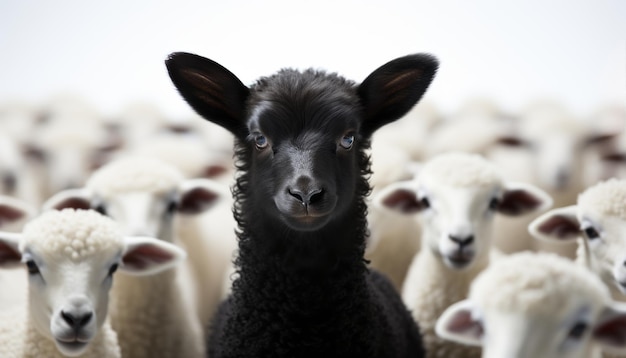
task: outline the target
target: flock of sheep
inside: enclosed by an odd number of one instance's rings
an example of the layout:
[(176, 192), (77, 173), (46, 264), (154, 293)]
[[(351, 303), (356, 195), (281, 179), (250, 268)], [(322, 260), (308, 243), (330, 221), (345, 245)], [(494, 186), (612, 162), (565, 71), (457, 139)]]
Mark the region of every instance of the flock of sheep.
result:
[(63, 95), (39, 106), (13, 102), (0, 104), (0, 357), (315, 357), (324, 356), (406, 357), (626, 357), (626, 265), (626, 106), (609, 104), (582, 118), (555, 101), (537, 101), (516, 113), (504, 113), (494, 102), (483, 99), (470, 100), (453, 113), (444, 115), (433, 102), (419, 101), (437, 71), (437, 61), (429, 55), (409, 55), (384, 64), (359, 84), (325, 72), (284, 70), (246, 87), (230, 71), (213, 61), (192, 54), (175, 53), (166, 62), (171, 79), (182, 96), (201, 117), (167, 119), (155, 105), (135, 102), (113, 117), (105, 117), (78, 98)]

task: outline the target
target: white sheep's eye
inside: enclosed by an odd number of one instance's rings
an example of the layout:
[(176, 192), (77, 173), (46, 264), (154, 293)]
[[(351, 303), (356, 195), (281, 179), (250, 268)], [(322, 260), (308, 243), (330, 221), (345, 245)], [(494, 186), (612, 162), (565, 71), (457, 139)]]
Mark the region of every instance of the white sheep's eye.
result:
[(29, 274), (34, 275), (39, 273), (40, 272), (38, 267), (36, 263), (32, 260), (27, 260), (26, 263), (28, 271)]
[(431, 205), (429, 199), (427, 197), (423, 197), (420, 201), (420, 202), (424, 209), (425, 208), (429, 208)]
[(268, 143), (268, 141), (266, 137), (260, 134), (258, 134), (254, 136), (255, 146), (256, 144), (257, 149), (261, 150), (267, 147)]
[(103, 203), (99, 203), (93, 207), (93, 211), (94, 210), (99, 213), (106, 216), (107, 215), (107, 211), (105, 206)]
[(588, 227), (587, 227), (582, 230), (585, 236), (590, 240), (596, 239), (600, 237), (599, 233), (597, 231), (594, 227), (590, 226)]
[(115, 264), (112, 265), (109, 270), (108, 275), (111, 276), (116, 272), (119, 266), (116, 262)]
[(588, 325), (584, 322), (577, 322), (570, 330), (568, 333), (568, 338), (576, 340), (581, 340), (584, 335), (588, 327)]
[(342, 137), (340, 141), (340, 146), (347, 150), (351, 149), (353, 145), (355, 140), (355, 136), (352, 134), (347, 134)]
[(175, 200), (171, 200), (167, 205), (166, 209), (166, 213), (171, 215), (172, 214), (178, 209), (178, 204)]
[(495, 211), (498, 209), (500, 202), (500, 200), (496, 198), (492, 198), (490, 202), (489, 203), (489, 209), (493, 211)]

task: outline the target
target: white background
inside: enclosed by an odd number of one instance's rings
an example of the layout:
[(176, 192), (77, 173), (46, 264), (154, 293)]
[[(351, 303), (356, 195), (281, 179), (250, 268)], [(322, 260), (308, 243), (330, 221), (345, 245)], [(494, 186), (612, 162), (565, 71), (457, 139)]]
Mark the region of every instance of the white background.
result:
[(429, 52), (441, 58), (440, 71), (427, 96), (445, 111), (452, 111), (466, 99), (478, 96), (491, 96), (507, 110), (516, 110), (532, 99), (547, 96), (558, 98), (582, 115), (608, 100), (626, 102), (626, 0), (526, 0), (522, 1), (478, 0), (438, 1), (346, 1), (338, 0), (292, 1), (215, 0), (199, 2), (170, 1), (1, 0), (0, 5), (0, 100), (19, 99), (40, 102), (59, 92), (80, 93), (103, 111), (113, 113), (130, 100), (155, 100), (171, 116), (183, 116), (190, 112), (169, 81), (163, 62), (168, 53), (175, 51), (194, 52), (215, 60), (231, 70), (248, 84), (283, 67), (316, 67), (338, 72), (359, 82), (378, 66), (396, 57), (415, 52)]

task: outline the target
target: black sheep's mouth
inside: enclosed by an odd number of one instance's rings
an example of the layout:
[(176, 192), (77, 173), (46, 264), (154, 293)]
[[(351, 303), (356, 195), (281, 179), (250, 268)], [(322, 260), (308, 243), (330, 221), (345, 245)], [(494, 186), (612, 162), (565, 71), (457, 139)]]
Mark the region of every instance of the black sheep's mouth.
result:
[(283, 214), (283, 221), (292, 229), (298, 231), (314, 231), (319, 229), (326, 225), (330, 218), (330, 214), (319, 215), (310, 215), (312, 214), (304, 215), (293, 215)]

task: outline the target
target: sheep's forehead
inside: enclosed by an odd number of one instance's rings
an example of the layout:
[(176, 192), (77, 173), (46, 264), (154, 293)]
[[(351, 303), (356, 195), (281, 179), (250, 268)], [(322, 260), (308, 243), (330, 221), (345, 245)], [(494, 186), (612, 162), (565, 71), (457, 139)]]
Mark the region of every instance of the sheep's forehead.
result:
[[(344, 124), (346, 120), (357, 117), (358, 112), (361, 108), (354, 83), (334, 74), (330, 74), (322, 71), (308, 70), (301, 72), (293, 70), (283, 70), (275, 75), (260, 79), (252, 89), (250, 101), (248, 127), (258, 126), (273, 134), (281, 133), (291, 135), (315, 128), (325, 131), (332, 130), (333, 126)], [(358, 123), (355, 118), (355, 123), (349, 123), (356, 127)]]
[(553, 110), (549, 111), (544, 111), (540, 113), (535, 113), (524, 118), (521, 130), (524, 135), (530, 138), (542, 138), (551, 136), (556, 134), (563, 135), (575, 138), (582, 136), (586, 133), (586, 128), (582, 122), (574, 118), (565, 112), (557, 110)]
[(38, 254), (48, 258), (53, 258), (60, 261), (69, 259), (75, 262), (88, 260), (94, 257), (99, 258), (120, 253), (123, 248), (123, 237), (116, 223), (110, 219), (90, 210), (84, 210), (64, 209), (64, 210), (47, 212), (27, 224), (24, 229), (24, 239), (21, 245), (21, 250), (31, 249)]
[(142, 191), (158, 194), (165, 194), (174, 191), (183, 180), (183, 176), (177, 169), (170, 165), (152, 158), (134, 157), (121, 159), (108, 164), (96, 171), (88, 181), (86, 186), (99, 195), (106, 197), (121, 193)]
[(433, 159), (425, 164), (419, 173), (418, 177), (421, 184), (428, 186), (447, 185), (457, 187), (473, 187), (498, 186), (502, 185), (502, 177), (496, 167), (480, 156), (467, 154), (455, 153), (441, 155)]
[(566, 259), (550, 254), (520, 253), (496, 261), (485, 271), (479, 275), (472, 285), (470, 292), (470, 298), (476, 302), (484, 310), (506, 312), (522, 312), (526, 314), (542, 314), (551, 315), (585, 304), (597, 310), (604, 306), (609, 299), (608, 290), (598, 278), (588, 270)]
[(579, 210), (590, 215), (597, 216), (614, 217), (626, 221), (626, 180), (611, 179), (607, 181), (599, 183), (580, 194), (578, 200)]

